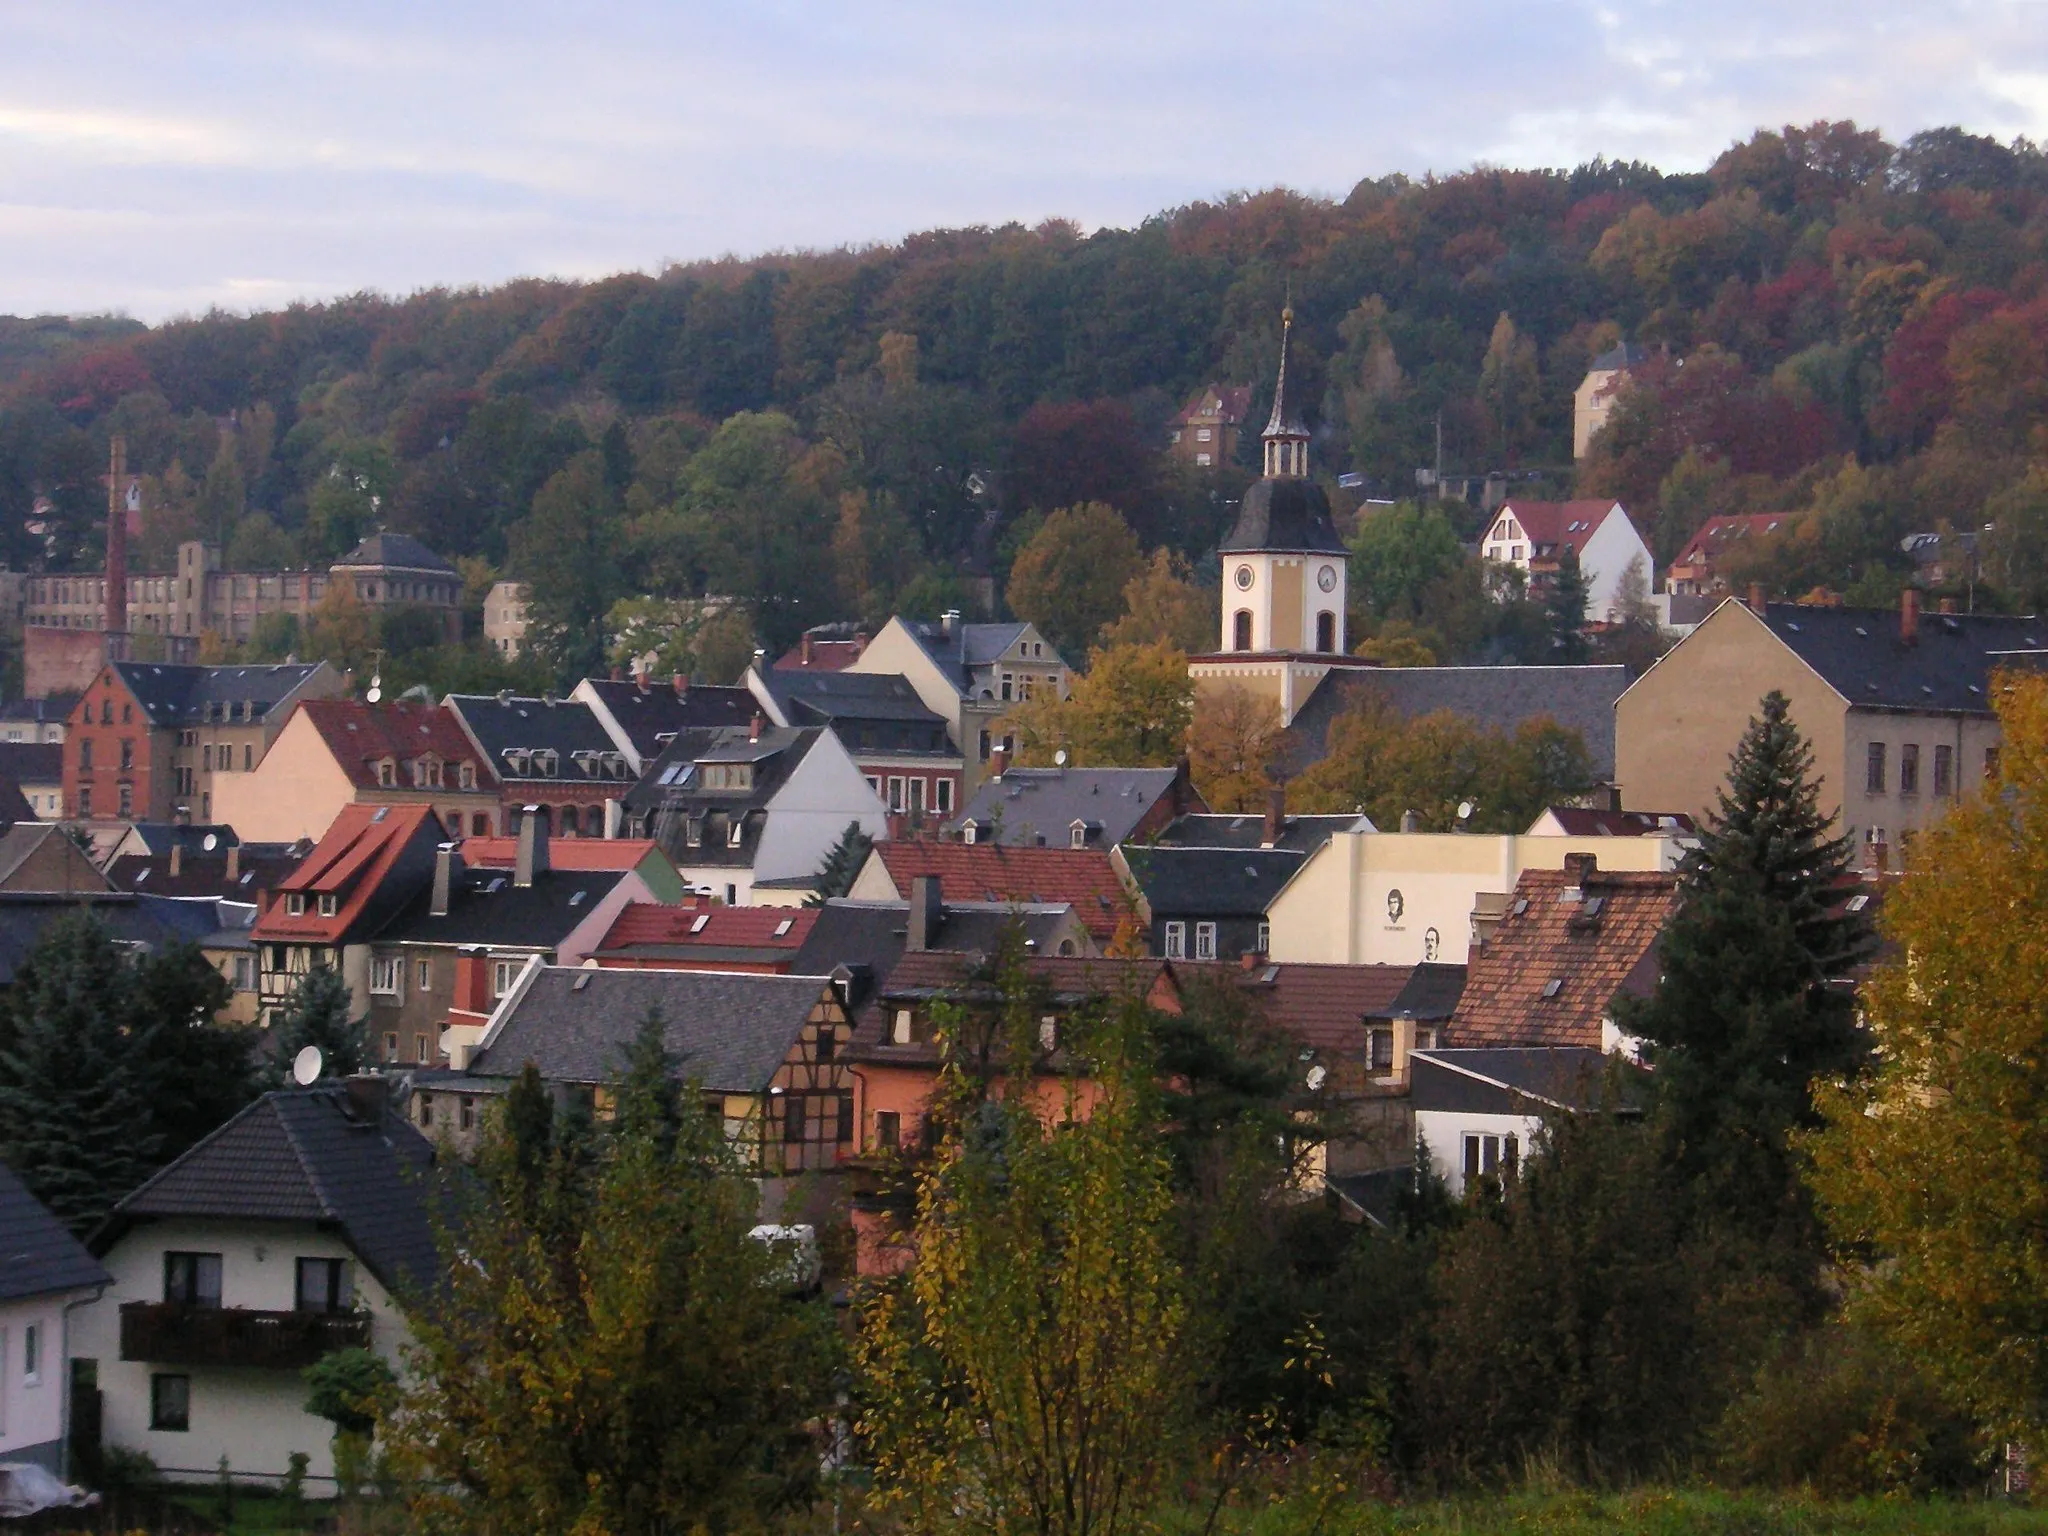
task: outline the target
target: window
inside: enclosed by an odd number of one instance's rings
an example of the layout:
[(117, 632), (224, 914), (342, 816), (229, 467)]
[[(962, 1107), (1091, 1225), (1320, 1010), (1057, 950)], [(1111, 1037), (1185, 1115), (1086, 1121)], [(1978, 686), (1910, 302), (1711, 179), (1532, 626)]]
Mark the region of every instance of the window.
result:
[(1994, 781), (1999, 777), (2000, 765), (2000, 749), (1995, 746), (1984, 749), (1984, 761), (1983, 776), (1988, 781)]
[(890, 812), (902, 812), (905, 808), (905, 782), (903, 776), (890, 776), (887, 781), (888, 790), (887, 805)]
[(1318, 614), (1316, 622), (1316, 652), (1325, 654), (1332, 653), (1337, 649), (1336, 643), (1335, 614), (1325, 611)]
[(1186, 926), (1182, 921), (1169, 921), (1164, 926), (1164, 949), (1165, 957), (1174, 959), (1185, 958)]
[(1041, 1051), (1049, 1054), (1057, 1050), (1058, 1046), (1059, 1033), (1057, 1016), (1045, 1015), (1040, 1018), (1038, 1026), (1038, 1044)]
[(458, 1125), (463, 1130), (469, 1130), (474, 1128), (476, 1102), (474, 1096), (460, 1096), (458, 1110)]
[(118, 786), (118, 814), (123, 818), (133, 815), (133, 786), (124, 782)]
[(692, 847), (700, 846), (702, 839), (703, 822), (701, 817), (693, 815), (686, 817), (685, 830), (685, 837), (686, 845)]
[(432, 967), (430, 961), (422, 959), (416, 962), (415, 969), (415, 984), (422, 993), (430, 990), (432, 982)]
[(1368, 1070), (1375, 1072), (1386, 1072), (1392, 1070), (1394, 1063), (1394, 1043), (1393, 1030), (1389, 1027), (1373, 1027), (1368, 1030)]
[(150, 1426), (152, 1430), (183, 1432), (189, 1430), (189, 1405), (190, 1389), (189, 1376), (182, 1374), (152, 1374), (151, 1379), (151, 1413)]
[(393, 787), (396, 781), (395, 764), (391, 759), (381, 760), (378, 767), (379, 783), (381, 787)]
[(1468, 1181), (1482, 1176), (1512, 1173), (1516, 1165), (1518, 1153), (1517, 1137), (1513, 1135), (1466, 1134), (1463, 1139), (1463, 1176)]
[(397, 957), (373, 957), (371, 967), (371, 979), (370, 990), (374, 994), (396, 997), (401, 996), (404, 960)]
[(1197, 430), (1197, 441), (1206, 443), (1212, 441), (1212, 429), (1207, 427), (1202, 427)]
[(253, 771), (253, 744), (245, 743), (243, 755), (243, 772)]
[(785, 1143), (800, 1143), (806, 1139), (807, 1122), (808, 1118), (806, 1096), (799, 1094), (784, 1095), (783, 1138)]
[(119, 745), (119, 765), (122, 770), (132, 770), (134, 763), (134, 743), (132, 738), (122, 738)]
[(475, 769), (473, 764), (466, 761), (459, 765), (458, 775), (460, 788), (466, 790), (474, 788), (475, 784)]
[(921, 1043), (921, 1032), (915, 1011), (910, 1008), (898, 1008), (893, 1013), (891, 1031), (891, 1043), (901, 1045)]
[[(94, 766), (93, 741), (90, 737), (81, 739), (79, 751), (79, 764), (81, 771), (92, 771)], [(986, 732), (983, 739), (986, 741)]]
[(953, 809), (953, 781), (949, 778), (940, 777), (933, 781), (934, 797), (934, 808), (940, 816), (949, 815)]
[(81, 786), (78, 792), (78, 815), (83, 818), (90, 818), (92, 814), (91, 790), (89, 786)]
[(418, 1123), (420, 1127), (430, 1129), (433, 1124), (433, 1098), (431, 1093), (423, 1092), (418, 1095)]
[(1248, 610), (1237, 610), (1233, 619), (1233, 636), (1232, 649), (1238, 651), (1250, 651), (1252, 647), (1252, 613)]
[(1919, 776), (1920, 748), (1916, 743), (1902, 744), (1899, 765), (1899, 791), (1901, 795), (1916, 795), (1919, 790)]
[(835, 1030), (828, 1027), (818, 1029), (814, 1059), (817, 1063), (824, 1064), (833, 1062), (836, 1058), (837, 1035)]
[(1867, 747), (1866, 792), (1870, 794), (1882, 794), (1886, 792), (1886, 744), (1874, 742)]
[(494, 997), (502, 997), (509, 992), (524, 962), (517, 960), (503, 959), (493, 962), (492, 973), (493, 979), (492, 984)]
[(1000, 688), (999, 692), (1001, 700), (1008, 701), (1013, 699), (1014, 674), (1004, 671), (1000, 676)]
[(323, 917), (332, 917), (338, 915), (338, 896), (335, 892), (319, 893), (317, 905), (319, 915)]
[(353, 1300), (346, 1261), (335, 1258), (301, 1258), (296, 1260), (296, 1310), (303, 1312), (336, 1313), (351, 1310)]
[(1216, 958), (1217, 944), (1217, 924), (1213, 922), (1197, 922), (1195, 930), (1195, 958), (1199, 960), (1212, 960)]
[(727, 829), (727, 843), (729, 848), (739, 848), (742, 844), (745, 823), (743, 814), (735, 814), (729, 818)]
[(395, 1032), (387, 1032), (383, 1038), (383, 1059), (387, 1062), (394, 1062), (398, 1059), (399, 1049), (399, 1035)]
[(1954, 795), (1954, 753), (1952, 747), (1938, 744), (1934, 749), (1934, 773), (1933, 792), (1936, 796), (1947, 797)]
[(255, 965), (253, 956), (240, 955), (233, 957), (232, 982), (235, 991), (253, 991), (256, 985)]
[(886, 1150), (897, 1150), (901, 1144), (901, 1112), (891, 1111), (880, 1111), (875, 1114), (875, 1137), (877, 1145)]
[(215, 1253), (166, 1251), (164, 1258), (164, 1301), (196, 1308), (217, 1308), (221, 1305), (222, 1285), (222, 1255)]
[(210, 743), (202, 748), (202, 769), (210, 773), (213, 768), (213, 757), (214, 749)]
[(1256, 950), (1261, 956), (1270, 953), (1270, 922), (1261, 922), (1257, 925), (1256, 934)]
[(837, 1094), (834, 1106), (835, 1112), (834, 1141), (840, 1144), (850, 1144), (855, 1138), (855, 1125), (853, 1095), (849, 1092)]
[[(25, 1385), (37, 1385), (41, 1381), (41, 1329), (39, 1324), (30, 1323), (23, 1328), (23, 1381)], [(4, 1357), (0, 1357), (0, 1364), (4, 1364)]]
[(286, 896), (286, 910), (288, 916), (303, 916), (306, 912), (306, 898), (303, 892), (289, 892)]
[(427, 1064), (429, 1048), (427, 1036), (421, 1034), (414, 1036), (415, 1054), (415, 1063), (422, 1065)]

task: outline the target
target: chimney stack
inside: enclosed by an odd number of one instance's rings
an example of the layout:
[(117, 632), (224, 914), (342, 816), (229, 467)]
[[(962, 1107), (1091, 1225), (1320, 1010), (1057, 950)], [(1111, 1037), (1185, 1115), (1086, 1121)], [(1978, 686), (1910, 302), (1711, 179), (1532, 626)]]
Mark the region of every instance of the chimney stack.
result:
[(800, 642), (800, 654), (802, 667), (809, 668), (813, 663), (813, 640), (811, 635), (807, 630), (802, 636)]
[(761, 712), (757, 711), (751, 716), (749, 742), (759, 742), (765, 725), (765, 717)]
[(990, 768), (989, 775), (990, 779), (999, 779), (1003, 777), (1007, 767), (1008, 751), (1004, 748), (998, 747), (992, 750), (989, 760)]
[(381, 1075), (373, 1071), (361, 1071), (344, 1079), (344, 1088), (350, 1113), (359, 1123), (382, 1126), (388, 1099), (387, 1084)]
[(961, 611), (957, 609), (948, 609), (941, 616), (941, 629), (943, 635), (950, 637), (955, 633), (961, 618)]
[(226, 879), (229, 884), (239, 883), (240, 874), (239, 843), (229, 844), (226, 850)]
[(1403, 811), (1400, 820), (1400, 831), (1404, 834), (1416, 834), (1422, 831), (1421, 817), (1418, 812), (1411, 809)]
[(1285, 826), (1285, 786), (1276, 785), (1269, 790), (1267, 810), (1265, 814), (1261, 846), (1272, 849), (1277, 843)]
[(430, 916), (445, 917), (449, 915), (454, 884), (464, 867), (461, 855), (453, 843), (439, 845), (437, 849), (431, 897)]
[(1901, 643), (1908, 646), (1917, 645), (1919, 622), (1920, 595), (1917, 589), (1908, 586), (1901, 591), (1899, 633)]
[[(126, 473), (125, 438), (115, 434), (110, 443), (110, 462), (106, 561), (105, 628), (109, 636), (125, 636), (127, 628), (126, 601), (127, 562)], [(108, 657), (113, 660), (116, 649), (125, 657), (125, 648), (115, 641)]]
[(934, 875), (922, 875), (912, 877), (905, 946), (907, 952), (924, 952), (931, 949), (941, 926), (943, 903), (940, 877)]
[(545, 874), (549, 869), (549, 834), (542, 808), (536, 805), (522, 807), (517, 835), (514, 876), (514, 886), (521, 888), (531, 888), (537, 875)]
[(671, 675), (674, 693), (680, 698), (687, 693), (689, 685), (687, 675), (681, 672), (676, 672)]
[(1597, 856), (1591, 853), (1578, 852), (1566, 854), (1563, 862), (1566, 881), (1564, 900), (1576, 901), (1582, 896), (1584, 888), (1597, 870)]
[(1747, 605), (1752, 612), (1760, 617), (1765, 614), (1765, 597), (1763, 584), (1754, 582), (1749, 585)]
[(1938, 602), (1938, 612), (1943, 615), (1952, 615), (1956, 612), (1955, 601), (1954, 597), (1941, 597)]

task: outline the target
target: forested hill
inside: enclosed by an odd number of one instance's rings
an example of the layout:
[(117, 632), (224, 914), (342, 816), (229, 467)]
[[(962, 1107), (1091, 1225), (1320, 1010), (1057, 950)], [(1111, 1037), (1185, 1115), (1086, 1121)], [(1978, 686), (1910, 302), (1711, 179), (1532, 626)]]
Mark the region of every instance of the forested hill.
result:
[[(1209, 380), (1253, 385), (1252, 426), (1263, 422), (1284, 300), (1298, 313), (1295, 365), (1318, 409), (1317, 469), (1411, 488), (1440, 423), (1451, 469), (1570, 466), (1570, 396), (1592, 356), (1625, 338), (1650, 350), (1642, 380), (1578, 487), (1623, 497), (1666, 556), (1712, 511), (1811, 507), (1819, 534), (1784, 566), (1786, 584), (1880, 580), (1906, 530), (1984, 522), (1987, 503), (2048, 521), (2048, 493), (2026, 463), (2048, 444), (2048, 157), (1948, 128), (1896, 145), (1841, 122), (1758, 134), (1694, 176), (1599, 160), (1570, 171), (1477, 170), (1442, 178), (1364, 181), (1339, 203), (1276, 191), (1189, 206), (1085, 238), (1065, 224), (928, 232), (876, 249), (762, 257), (609, 278), (351, 298), (243, 317), (218, 313), (144, 329), (116, 322), (0, 321), (0, 558), (58, 568), (96, 562), (107, 436), (125, 433), (132, 467), (152, 477), (147, 560), (197, 532), (226, 538), (240, 561), (321, 560), (378, 523), (517, 573), (582, 586), (585, 606), (630, 593), (728, 593), (758, 601), (767, 639), (813, 621), (944, 599), (965, 563), (997, 562), (1020, 517), (1087, 498), (1117, 505), (1145, 543), (1208, 550), (1237, 487), (1172, 469), (1158, 452), (1179, 402)], [(49, 546), (22, 526), (39, 493), (50, 499)]]

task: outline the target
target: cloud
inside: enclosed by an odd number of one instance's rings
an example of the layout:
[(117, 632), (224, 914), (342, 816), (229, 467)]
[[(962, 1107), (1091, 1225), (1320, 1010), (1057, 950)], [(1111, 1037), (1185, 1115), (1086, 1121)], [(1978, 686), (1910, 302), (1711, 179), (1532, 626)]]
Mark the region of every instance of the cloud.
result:
[(741, 6), (665, 0), (558, 7), (521, 0), (425, 5), (369, 0), (315, 19), (287, 7), (218, 0), (204, 21), (142, 0), (86, 1), (0, 13), (0, 311), (127, 309), (150, 318), (184, 309), (552, 273), (588, 274), (734, 252), (887, 240), (923, 227), (1071, 216), (1088, 226), (1130, 222), (1191, 199), (1280, 183), (1339, 197), (1360, 177), (1493, 164), (1572, 164), (1597, 154), (1695, 169), (1758, 126), (1848, 116), (1899, 136), (1940, 123), (2048, 137), (2048, 32), (2030, 0), (1923, 5), (1728, 0), (1711, 7), (1656, 0), (1443, 0), (1433, 5), (1317, 0), (1266, 9), (1191, 0), (1171, 9), (1121, 0), (1042, 0), (1030, 8), (968, 0), (848, 0), (831, 7), (772, 0)]

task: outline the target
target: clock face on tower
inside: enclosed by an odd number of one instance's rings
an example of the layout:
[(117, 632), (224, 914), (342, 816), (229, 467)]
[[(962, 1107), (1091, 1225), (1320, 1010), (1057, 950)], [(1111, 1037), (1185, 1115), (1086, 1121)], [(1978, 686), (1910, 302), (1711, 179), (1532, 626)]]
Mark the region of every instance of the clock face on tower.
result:
[(1317, 584), (1323, 592), (1328, 593), (1334, 590), (1337, 580), (1336, 570), (1333, 566), (1325, 565), (1319, 571), (1317, 577)]
[(1249, 590), (1254, 583), (1254, 571), (1249, 565), (1242, 565), (1237, 568), (1234, 579), (1239, 590)]

